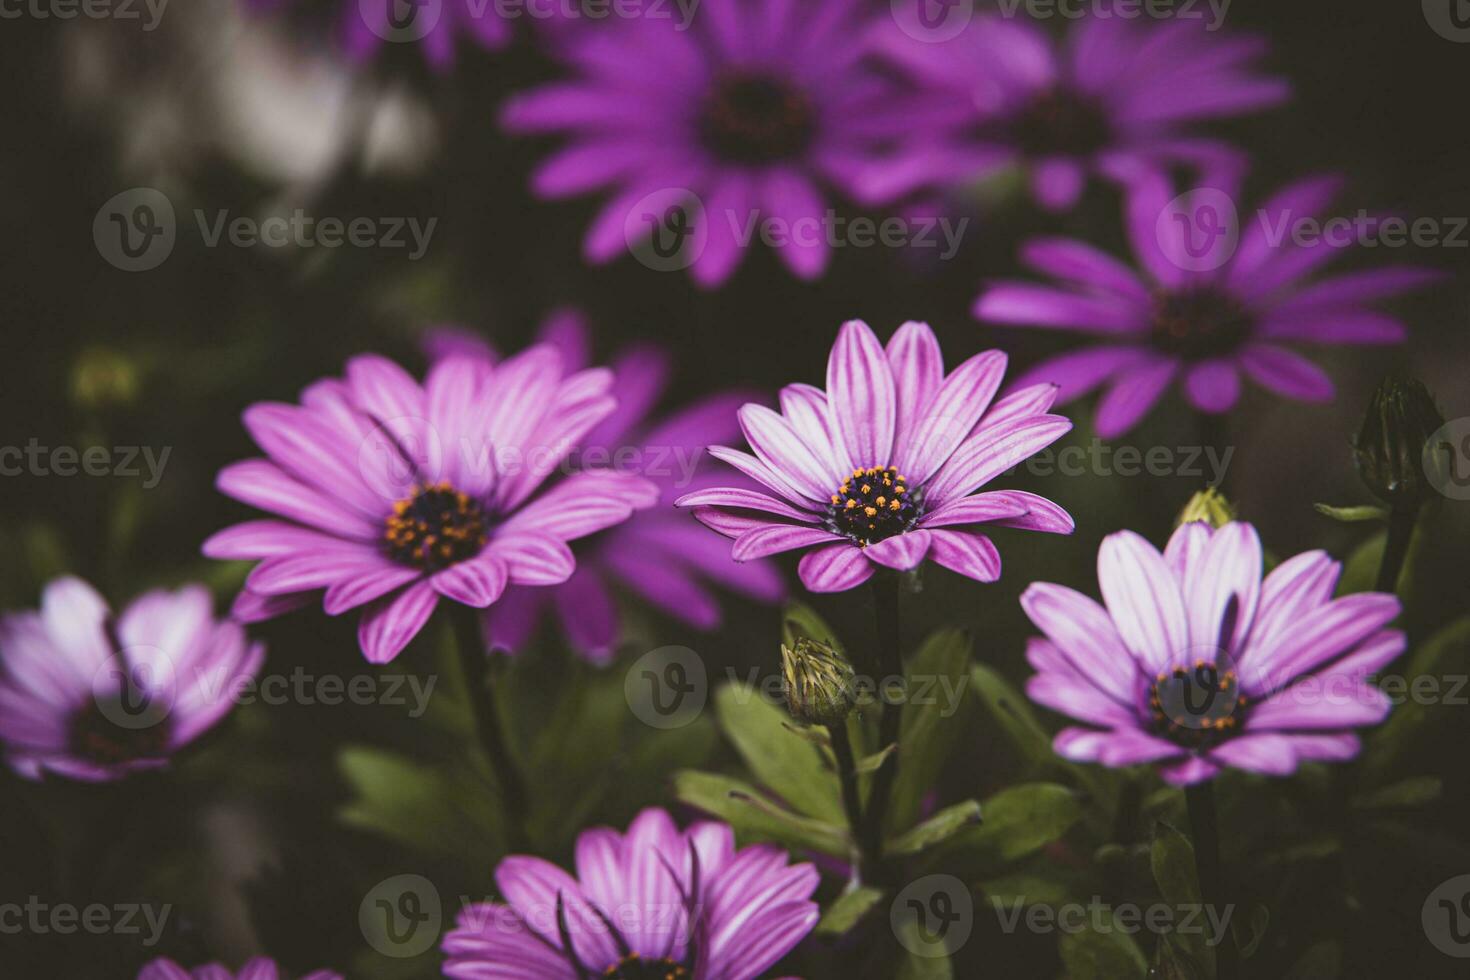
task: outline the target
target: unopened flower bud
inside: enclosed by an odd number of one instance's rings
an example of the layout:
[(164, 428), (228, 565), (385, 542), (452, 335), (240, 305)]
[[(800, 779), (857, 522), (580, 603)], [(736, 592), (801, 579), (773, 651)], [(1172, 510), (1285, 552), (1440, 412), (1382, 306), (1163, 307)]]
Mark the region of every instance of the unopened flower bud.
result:
[(1445, 421), (1428, 389), (1418, 380), (1402, 376), (1390, 375), (1383, 380), (1373, 394), (1360, 432), (1355, 443), (1356, 464), (1361, 478), (1370, 491), (1383, 502), (1394, 508), (1416, 508), (1433, 490), (1425, 468), (1425, 447), (1432, 435), (1444, 425)]
[(1217, 528), (1236, 520), (1236, 512), (1225, 496), (1212, 487), (1195, 493), (1178, 515), (1175, 523), (1175, 527), (1194, 522), (1203, 522)]
[(786, 698), (789, 711), (796, 719), (810, 724), (833, 725), (841, 723), (851, 711), (854, 703), (853, 689), (854, 671), (850, 664), (828, 644), (806, 638), (798, 638), (794, 648), (781, 645)]
[(93, 347), (82, 352), (73, 367), (71, 377), (71, 394), (77, 404), (90, 409), (103, 409), (132, 403), (137, 397), (140, 381), (138, 368), (134, 361), (124, 354), (110, 349)]

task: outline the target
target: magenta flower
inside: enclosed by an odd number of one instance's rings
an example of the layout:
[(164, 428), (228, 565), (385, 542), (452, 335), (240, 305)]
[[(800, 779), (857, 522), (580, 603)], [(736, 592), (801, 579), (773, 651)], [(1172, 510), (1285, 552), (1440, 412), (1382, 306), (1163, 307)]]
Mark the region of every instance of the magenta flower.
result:
[(1268, 201), (1234, 239), (1223, 222), (1206, 241), (1219, 247), (1213, 255), (1201, 252), (1197, 220), (1233, 207), (1229, 193), (1206, 189), (1189, 198), (1198, 208), (1195, 215), (1171, 209), (1173, 193), (1167, 178), (1152, 173), (1132, 183), (1128, 193), (1126, 223), (1137, 270), (1079, 240), (1039, 238), (1025, 244), (1020, 255), (1028, 266), (1061, 280), (1057, 287), (1008, 281), (989, 284), (975, 302), (974, 315), (985, 322), (1079, 331), (1099, 337), (1102, 344), (1049, 359), (1028, 372), (1018, 383), (1056, 382), (1063, 403), (1107, 384), (1097, 410), (1097, 432), (1110, 439), (1131, 429), (1178, 378), (1190, 405), (1205, 413), (1227, 413), (1239, 399), (1241, 371), (1264, 387), (1291, 399), (1329, 401), (1335, 389), (1323, 370), (1284, 344), (1392, 344), (1405, 338), (1405, 325), (1368, 308), (1367, 304), (1437, 280), (1438, 273), (1418, 268), (1373, 269), (1309, 282), (1310, 277), (1342, 252), (1328, 236), (1313, 240), (1290, 232), (1295, 222), (1313, 219), (1328, 207), (1341, 183), (1333, 177), (1316, 177), (1287, 186)]
[(211, 594), (204, 586), (191, 585), (174, 592), (158, 590), (141, 595), (115, 618), (104, 599), (83, 580), (65, 576), (46, 585), (40, 610), (0, 616), (0, 735), (8, 764), (23, 777), (39, 780), (45, 771), (88, 782), (110, 781), (140, 770), (164, 768), (172, 755), (217, 723), (230, 708), (237, 685), (255, 676), (264, 660), (264, 645), (249, 642), (239, 623), (213, 619)]
[[(501, 14), (494, 0), (376, 0), (375, 4), (361, 0), (342, 0), (340, 29), (343, 47), (350, 57), (363, 62), (376, 56), (386, 42), (417, 41), (426, 59), (435, 70), (447, 70), (454, 63), (456, 39), (464, 37), (487, 49), (498, 50), (508, 45), (513, 35), (512, 24)], [(256, 11), (273, 12), (289, 4), (294, 0), (243, 0), (246, 6)]]
[(1066, 728), (1055, 737), (1055, 751), (1068, 759), (1117, 767), (1153, 762), (1167, 781), (1181, 786), (1212, 778), (1225, 766), (1272, 775), (1288, 775), (1303, 761), (1340, 761), (1354, 757), (1361, 746), (1350, 729), (1383, 721), (1390, 707), (1387, 697), (1365, 680), (1403, 652), (1404, 634), (1384, 628), (1397, 616), (1401, 605), (1392, 594), (1362, 593), (1332, 598), (1341, 566), (1322, 551), (1305, 552), (1282, 563), (1262, 580), (1262, 549), (1256, 530), (1249, 524), (1234, 521), (1218, 529), (1195, 521), (1176, 529), (1163, 555), (1139, 535), (1126, 530), (1105, 538), (1098, 556), (1098, 577), (1106, 607), (1065, 586), (1035, 582), (1022, 596), (1023, 609), (1047, 637), (1030, 640), (1027, 657), (1037, 672), (1026, 688), (1032, 700), (1095, 727)]
[(820, 911), (810, 897), (818, 883), (819, 875), (811, 864), (788, 865), (786, 853), (767, 844), (735, 849), (731, 827), (720, 823), (698, 822), (681, 833), (665, 810), (648, 808), (636, 817), (625, 836), (608, 827), (583, 831), (576, 845), (576, 878), (538, 857), (512, 856), (502, 860), (494, 877), (506, 904), (468, 905), (442, 943), (445, 976), (467, 980), (499, 976), (567, 980), (590, 977), (653, 977), (683, 980), (754, 980), (794, 948), (814, 927)]
[[(484, 615), (490, 648), (518, 654), (531, 641), (544, 615), (552, 615), (575, 650), (594, 662), (605, 663), (614, 653), (621, 633), (613, 587), (626, 589), (678, 620), (705, 631), (717, 628), (722, 621), (721, 604), (706, 582), (763, 602), (779, 602), (786, 592), (779, 570), (770, 562), (732, 563), (723, 545), (672, 509), (677, 494), (712, 484), (704, 448), (738, 435), (735, 412), (748, 395), (735, 391), (713, 393), (659, 420), (650, 418), (667, 384), (670, 364), (666, 351), (644, 344), (622, 352), (611, 365), (619, 408), (582, 439), (572, 456), (584, 468), (608, 467), (641, 475), (659, 487), (659, 505), (636, 513), (628, 521), (576, 543), (577, 571), (563, 584), (546, 588), (511, 587)], [(542, 327), (539, 339), (558, 348), (568, 368), (581, 369), (588, 363), (590, 341), (585, 320), (577, 311), (565, 310), (552, 315)], [(493, 350), (472, 335), (450, 330), (435, 330), (427, 341), (431, 357), (459, 351), (493, 359)]]
[(1056, 396), (1053, 385), (1035, 385), (992, 403), (1007, 365), (1004, 353), (992, 350), (973, 356), (946, 377), (938, 341), (926, 323), (904, 323), (884, 349), (865, 322), (845, 323), (829, 356), (826, 391), (799, 383), (781, 390), (781, 414), (754, 403), (741, 407), (738, 420), (755, 455), (717, 446), (709, 451), (776, 494), (729, 486), (697, 490), (676, 500), (710, 528), (734, 539), (732, 555), (738, 562), (817, 545), (799, 563), (800, 578), (812, 592), (843, 591), (865, 582), (878, 566), (909, 571), (926, 559), (980, 581), (995, 581), (1000, 575), (1000, 554), (985, 534), (953, 528), (984, 524), (1070, 534), (1073, 520), (1052, 501), (1021, 491), (974, 492), (1003, 472), (1058, 439), (1072, 427), (1066, 418), (1045, 413)]
[(367, 355), (349, 361), (345, 380), (325, 379), (304, 390), (300, 405), (261, 403), (244, 412), (245, 424), (268, 458), (238, 462), (221, 471), (216, 485), (230, 497), (277, 515), (219, 531), (203, 545), (209, 557), (258, 560), (237, 603), (236, 615), (248, 621), (269, 618), (322, 592), (324, 610), (332, 616), (363, 607), (358, 634), (363, 653), (373, 663), (392, 660), (426, 623), (441, 597), (480, 609), (495, 603), (507, 585), (557, 585), (570, 579), (576, 564), (567, 542), (614, 525), (657, 500), (658, 488), (637, 475), (603, 471), (578, 473), (538, 497), (537, 490), (577, 442), (615, 410), (610, 371), (566, 371), (555, 348), (540, 344), (497, 364), (473, 357), (451, 357), (434, 365), (423, 385), (385, 358)]
[(890, 197), (937, 185), (953, 187), (969, 183), (1000, 167), (1022, 165), (1028, 170), (1036, 202), (1051, 210), (1068, 210), (1080, 199), (1090, 175), (1098, 173), (1115, 178), (1146, 167), (1191, 166), (1209, 178), (1241, 169), (1244, 155), (1219, 141), (1194, 135), (1191, 124), (1251, 112), (1281, 103), (1290, 96), (1286, 81), (1258, 74), (1252, 65), (1266, 50), (1264, 39), (1210, 32), (1204, 22), (1179, 18), (1166, 23), (1107, 17), (1084, 18), (1058, 43), (1040, 26), (1022, 19), (979, 17), (949, 40), (919, 39), (890, 24), (875, 33), (874, 49), (888, 62), (912, 77), (925, 93), (913, 112), (919, 134), (902, 142), (895, 158), (863, 179), (868, 194)]
[[(792, 273), (806, 280), (822, 275), (830, 256), (825, 187), (849, 191), (860, 172), (876, 164), (881, 143), (908, 137), (908, 121), (885, 108), (893, 86), (864, 65), (860, 36), (871, 19), (856, 0), (832, 0), (813, 10), (785, 0), (725, 0), (702, 7), (685, 32), (667, 20), (647, 19), (568, 35), (556, 51), (570, 64), (575, 77), (511, 98), (501, 120), (512, 133), (565, 133), (570, 143), (536, 170), (531, 183), (537, 196), (554, 200), (609, 187), (615, 190), (587, 231), (583, 250), (589, 261), (601, 263), (647, 239), (667, 208), (686, 206), (682, 225), (701, 249), (689, 267), (697, 284), (716, 287), (731, 275), (750, 241), (769, 240)], [(767, 233), (774, 221), (788, 231)], [(701, 208), (686, 200), (686, 191), (698, 198)]]
[[(237, 974), (218, 964), (209, 964), (188, 971), (169, 958), (161, 958), (148, 963), (138, 975), (137, 980), (286, 980), (275, 963), (266, 958), (255, 958), (246, 963)], [(300, 980), (343, 980), (342, 975), (328, 970), (318, 970), (304, 976)]]

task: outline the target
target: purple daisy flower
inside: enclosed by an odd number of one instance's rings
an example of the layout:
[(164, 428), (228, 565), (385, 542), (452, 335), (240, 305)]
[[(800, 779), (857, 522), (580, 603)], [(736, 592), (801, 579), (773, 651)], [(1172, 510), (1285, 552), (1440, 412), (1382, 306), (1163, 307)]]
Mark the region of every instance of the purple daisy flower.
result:
[(207, 588), (193, 584), (174, 592), (159, 590), (140, 595), (116, 618), (105, 601), (87, 582), (66, 576), (46, 585), (40, 610), (6, 614), (0, 618), (0, 735), (8, 764), (24, 778), (39, 779), (45, 771), (89, 782), (110, 781), (140, 770), (164, 768), (172, 755), (217, 723), (230, 708), (236, 686), (257, 674), (265, 656), (263, 644), (249, 642), (239, 623), (213, 619), (213, 601)]
[(1356, 756), (1361, 745), (1350, 729), (1380, 723), (1390, 711), (1388, 697), (1365, 681), (1404, 651), (1404, 634), (1384, 628), (1398, 616), (1400, 604), (1392, 594), (1362, 593), (1332, 598), (1341, 566), (1321, 550), (1296, 555), (1262, 578), (1262, 548), (1255, 528), (1237, 521), (1218, 528), (1194, 521), (1177, 528), (1162, 555), (1141, 536), (1126, 530), (1105, 538), (1098, 555), (1098, 576), (1105, 605), (1062, 585), (1035, 582), (1022, 596), (1023, 609), (1046, 637), (1029, 641), (1028, 660), (1037, 671), (1026, 688), (1032, 700), (1095, 727), (1068, 727), (1055, 737), (1055, 751), (1068, 759), (1117, 767), (1154, 762), (1168, 782), (1181, 786), (1210, 779), (1226, 766), (1271, 775), (1288, 775), (1303, 761), (1342, 761)]
[(736, 849), (729, 825), (700, 821), (681, 833), (667, 812), (652, 808), (639, 813), (625, 835), (605, 827), (583, 831), (576, 844), (576, 878), (551, 863), (532, 856), (507, 856), (496, 869), (496, 884), (507, 903), (467, 906), (442, 943), (445, 976), (467, 980), (499, 976), (534, 977), (543, 980), (652, 977), (686, 980), (753, 980), (782, 958), (812, 930), (820, 913), (811, 897), (820, 877), (811, 864), (788, 865), (786, 852), (767, 844)]
[[(169, 958), (157, 959), (146, 965), (138, 975), (137, 980), (285, 980), (274, 961), (259, 957), (248, 961), (237, 974), (216, 963), (187, 970)], [(303, 976), (300, 980), (344, 980), (341, 974), (328, 970), (317, 970)]]
[(480, 609), (492, 605), (509, 584), (533, 586), (563, 584), (576, 568), (568, 542), (619, 523), (658, 499), (658, 488), (639, 476), (608, 471), (578, 472), (538, 498), (535, 493), (582, 437), (616, 410), (611, 371), (566, 371), (556, 348), (542, 343), (496, 364), (476, 357), (450, 357), (434, 365), (422, 386), (394, 362), (369, 354), (349, 361), (345, 379), (325, 379), (304, 390), (300, 405), (257, 403), (244, 413), (245, 425), (269, 458), (236, 462), (221, 472), (216, 485), (227, 495), (277, 516), (230, 527), (207, 540), (203, 552), (213, 558), (259, 560), (236, 604), (236, 615), (250, 622), (308, 603), (318, 591), (329, 616), (364, 607), (358, 633), (363, 654), (372, 663), (392, 660), (426, 623), (441, 597)]
[(1060, 385), (1059, 401), (1070, 401), (1106, 384), (1095, 421), (1098, 434), (1111, 439), (1131, 429), (1178, 378), (1190, 404), (1204, 413), (1226, 413), (1238, 402), (1241, 371), (1261, 386), (1289, 398), (1317, 402), (1330, 400), (1335, 389), (1323, 369), (1284, 344), (1389, 344), (1401, 342), (1407, 333), (1403, 323), (1369, 309), (1368, 304), (1441, 279), (1435, 271), (1406, 267), (1360, 271), (1312, 281), (1311, 276), (1342, 253), (1328, 237), (1298, 242), (1282, 229), (1324, 213), (1341, 185), (1336, 177), (1312, 177), (1287, 186), (1266, 202), (1236, 237), (1225, 224), (1216, 224), (1215, 253), (1202, 256), (1189, 209), (1196, 206), (1195, 218), (1234, 207), (1232, 192), (1210, 189), (1195, 192), (1181, 205), (1166, 177), (1150, 173), (1129, 184), (1125, 219), (1137, 269), (1080, 241), (1061, 238), (1034, 239), (1024, 245), (1020, 257), (1031, 268), (1061, 280), (1056, 287), (1007, 280), (986, 286), (972, 310), (984, 322), (1086, 332), (1105, 343), (1046, 360), (1023, 376), (1019, 385), (1049, 381)]
[(917, 38), (890, 23), (874, 33), (874, 50), (921, 86), (925, 95), (914, 111), (926, 134), (904, 142), (896, 157), (863, 179), (867, 194), (883, 197), (909, 193), (925, 187), (963, 185), (1003, 166), (1023, 165), (1029, 173), (1034, 198), (1047, 210), (1069, 210), (1083, 194), (1089, 175), (1097, 172), (1115, 178), (1147, 166), (1189, 165), (1210, 179), (1242, 168), (1244, 155), (1223, 142), (1194, 135), (1190, 124), (1250, 112), (1285, 102), (1291, 92), (1286, 81), (1258, 74), (1253, 64), (1268, 48), (1260, 37), (1212, 33), (1202, 21), (1143, 22), (1117, 17), (1085, 17), (1058, 43), (1039, 25), (1020, 19), (976, 17), (958, 35), (943, 41)]
[(710, 528), (734, 539), (732, 555), (738, 562), (817, 545), (800, 561), (799, 572), (804, 585), (813, 592), (843, 591), (865, 582), (878, 566), (909, 571), (928, 559), (984, 583), (1000, 577), (1000, 556), (988, 536), (956, 527), (984, 524), (1070, 534), (1074, 523), (1064, 510), (1045, 498), (1019, 491), (974, 492), (991, 480), (1060, 437), (1072, 427), (1069, 419), (1046, 413), (1055, 398), (1055, 386), (1040, 383), (993, 402), (1006, 368), (1006, 354), (992, 349), (972, 357), (946, 376), (939, 344), (928, 324), (906, 322), (885, 349), (865, 322), (853, 320), (842, 327), (829, 357), (826, 391), (799, 383), (782, 389), (780, 414), (756, 403), (743, 405), (738, 417), (754, 455), (715, 445), (710, 452), (776, 494), (726, 486), (695, 491), (676, 500)]
[(704, 6), (685, 32), (663, 19), (645, 19), (602, 31), (573, 32), (558, 49), (576, 77), (511, 98), (502, 116), (503, 126), (515, 133), (562, 133), (570, 144), (539, 167), (531, 180), (536, 195), (552, 200), (610, 187), (616, 188), (588, 229), (583, 249), (588, 261), (602, 263), (650, 236), (655, 214), (640, 214), (658, 200), (657, 213), (678, 204), (695, 213), (688, 227), (700, 248), (689, 269), (699, 285), (714, 287), (732, 275), (756, 226), (771, 218), (796, 231), (777, 248), (780, 258), (800, 279), (816, 278), (826, 269), (830, 250), (823, 224), (828, 207), (825, 187), (851, 192), (857, 175), (876, 164), (880, 144), (906, 136), (908, 121), (885, 109), (894, 86), (865, 66), (860, 36), (871, 19), (855, 0), (833, 0), (811, 10), (789, 0), (724, 0)]
[[(620, 406), (581, 440), (574, 454), (582, 466), (632, 469), (659, 487), (659, 504), (602, 533), (576, 543), (577, 571), (563, 584), (546, 588), (510, 588), (484, 615), (490, 648), (518, 654), (531, 641), (544, 615), (553, 614), (572, 647), (593, 662), (606, 663), (615, 652), (621, 631), (612, 586), (624, 587), (677, 620), (705, 631), (717, 628), (722, 620), (720, 602), (706, 581), (762, 602), (779, 602), (786, 592), (779, 570), (770, 562), (731, 563), (726, 547), (671, 508), (677, 494), (713, 484), (715, 477), (704, 464), (706, 446), (737, 437), (736, 410), (751, 396), (741, 392), (717, 392), (663, 418), (651, 418), (668, 382), (670, 363), (666, 350), (641, 344), (622, 352), (610, 364)], [(556, 347), (569, 369), (583, 369), (589, 362), (590, 337), (585, 319), (578, 311), (564, 310), (552, 315), (542, 327), (539, 339)], [(494, 359), (494, 350), (473, 335), (442, 329), (431, 332), (426, 345), (432, 357), (458, 351)]]
[[(375, 0), (342, 0), (341, 33), (343, 47), (351, 58), (361, 61), (373, 58), (388, 41), (418, 41), (430, 66), (440, 71), (448, 69), (454, 63), (456, 39), (464, 36), (486, 49), (497, 50), (508, 45), (513, 36), (512, 24), (502, 17), (493, 0)], [(275, 12), (295, 0), (244, 0), (246, 6), (256, 11)]]

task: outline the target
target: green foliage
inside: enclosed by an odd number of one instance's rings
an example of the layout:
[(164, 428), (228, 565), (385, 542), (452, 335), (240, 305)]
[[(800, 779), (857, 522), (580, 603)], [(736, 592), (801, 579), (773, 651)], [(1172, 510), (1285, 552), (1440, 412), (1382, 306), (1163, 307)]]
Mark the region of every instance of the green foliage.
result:
[(979, 805), (984, 823), (966, 827), (953, 835), (935, 855), (936, 862), (950, 872), (969, 879), (991, 875), (1060, 838), (1082, 818), (1082, 806), (1076, 792), (1058, 784), (1035, 783), (1005, 789)]
[(782, 807), (748, 783), (734, 778), (711, 773), (688, 770), (677, 773), (674, 780), (674, 792), (677, 799), (730, 823), (742, 840), (772, 841), (794, 848), (806, 848), (842, 858), (850, 857), (851, 839), (845, 827), (809, 817), (800, 816)]
[(936, 783), (965, 726), (971, 650), (971, 640), (959, 630), (942, 630), (931, 635), (915, 654), (908, 666), (909, 698), (903, 708), (900, 735), (900, 765), (889, 810), (888, 830), (892, 832), (911, 826), (918, 817), (924, 796)]

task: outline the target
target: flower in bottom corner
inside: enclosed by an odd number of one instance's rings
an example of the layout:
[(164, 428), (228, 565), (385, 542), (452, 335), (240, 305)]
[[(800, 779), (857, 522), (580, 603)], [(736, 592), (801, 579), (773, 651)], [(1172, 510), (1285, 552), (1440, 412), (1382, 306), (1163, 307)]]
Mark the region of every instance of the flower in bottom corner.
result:
[(750, 980), (761, 975), (794, 948), (815, 926), (820, 911), (811, 897), (819, 878), (812, 864), (789, 865), (785, 851), (765, 844), (736, 849), (731, 827), (715, 822), (697, 822), (681, 832), (667, 812), (651, 807), (637, 816), (625, 835), (606, 827), (583, 831), (575, 848), (576, 877), (541, 859), (527, 856), (508, 856), (496, 870), (496, 883), (506, 903), (468, 905), (442, 943), (445, 976), (464, 979), (498, 976), (572, 980), (589, 977), (691, 980)]
[[(271, 959), (257, 957), (244, 964), (238, 973), (232, 973), (226, 968), (216, 963), (187, 970), (171, 959), (161, 958), (148, 963), (138, 975), (137, 980), (289, 980)], [(303, 976), (300, 980), (344, 980), (341, 974), (328, 970), (317, 970)]]
[(1263, 578), (1262, 546), (1255, 528), (1238, 520), (1216, 529), (1201, 521), (1179, 526), (1162, 554), (1138, 534), (1123, 530), (1104, 539), (1097, 562), (1104, 605), (1065, 586), (1036, 582), (1022, 595), (1022, 606), (1045, 637), (1030, 640), (1027, 659), (1037, 671), (1026, 690), (1034, 701), (1093, 727), (1070, 727), (1057, 734), (1053, 748), (1069, 760), (1120, 767), (1153, 762), (1168, 783), (1187, 785), (1211, 779), (1225, 766), (1275, 776), (1290, 775), (1302, 761), (1344, 761), (1357, 755), (1361, 745), (1353, 729), (1382, 722), (1391, 708), (1387, 696), (1366, 681), (1404, 651), (1404, 634), (1387, 628), (1401, 608), (1392, 594), (1360, 593), (1332, 598), (1342, 566), (1322, 551), (1306, 552), (1283, 562)]
[(211, 593), (199, 584), (175, 591), (157, 590), (141, 595), (115, 617), (105, 601), (88, 583), (71, 576), (52, 581), (44, 590), (41, 610), (10, 613), (0, 617), (0, 737), (8, 764), (25, 778), (38, 779), (46, 772), (89, 782), (113, 781), (137, 770), (165, 768), (173, 754), (217, 723), (230, 708), (235, 686), (256, 675), (265, 657), (263, 644), (249, 642), (241, 624), (214, 619)]

